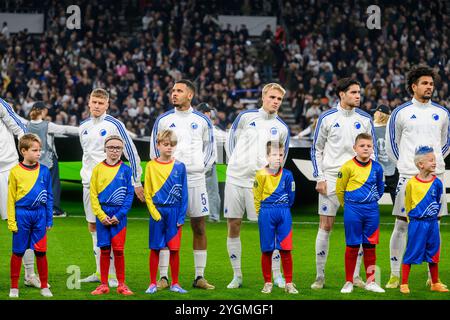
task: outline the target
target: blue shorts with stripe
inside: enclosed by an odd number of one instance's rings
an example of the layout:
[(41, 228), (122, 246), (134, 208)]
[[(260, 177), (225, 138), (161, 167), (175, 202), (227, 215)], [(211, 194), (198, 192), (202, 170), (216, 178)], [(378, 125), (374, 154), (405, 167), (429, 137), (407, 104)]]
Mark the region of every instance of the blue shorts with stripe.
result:
[(289, 251), (292, 250), (292, 217), (289, 207), (261, 207), (258, 216), (258, 224), (260, 236), (260, 246), (262, 252), (270, 252), (276, 249)]
[(408, 226), (408, 237), (406, 249), (403, 259), (403, 264), (421, 264), (422, 262), (435, 263), (439, 263), (440, 249), (440, 239), (439, 226), (437, 218), (425, 219), (416, 219), (410, 218)]
[[(107, 247), (111, 246), (113, 250), (124, 250), (126, 235), (127, 217), (126, 215), (119, 220), (119, 224), (115, 225), (107, 226), (103, 225), (97, 217), (96, 219), (97, 241), (97, 247)], [(102, 205), (102, 209), (111, 219), (121, 208), (121, 206), (110, 206)]]
[(348, 245), (374, 244), (378, 244), (379, 240), (379, 207), (377, 202), (373, 202), (364, 204), (358, 203), (347, 202), (344, 203), (344, 224), (346, 243)]
[(178, 216), (181, 208), (178, 206), (156, 206), (157, 210), (161, 214), (161, 218), (159, 221), (155, 221), (152, 216), (150, 216), (149, 227), (149, 248), (155, 250), (159, 250), (167, 247), (171, 250), (178, 251), (180, 247), (181, 237), (181, 226), (177, 227)]
[(40, 252), (47, 252), (46, 221), (46, 206), (39, 206), (41, 207), (32, 208), (16, 207), (16, 220), (18, 231), (13, 233), (12, 246), (12, 251), (15, 253), (24, 253), (28, 248)]

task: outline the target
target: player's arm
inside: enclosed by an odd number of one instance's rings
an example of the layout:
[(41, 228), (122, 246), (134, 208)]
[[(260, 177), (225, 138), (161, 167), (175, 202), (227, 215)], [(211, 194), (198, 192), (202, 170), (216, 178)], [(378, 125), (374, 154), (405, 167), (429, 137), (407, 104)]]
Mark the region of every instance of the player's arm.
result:
[(50, 122), (48, 124), (48, 133), (51, 134), (58, 134), (65, 135), (78, 136), (79, 134), (79, 128), (75, 126), (65, 125), (60, 125)]
[(101, 222), (107, 218), (107, 217), (106, 213), (102, 210), (100, 203), (98, 199), (99, 192), (97, 187), (98, 183), (98, 167), (95, 167), (93, 170), (91, 179), (90, 184), (90, 194), (91, 206), (94, 214)]
[(293, 207), (292, 206), (295, 200), (295, 181), (291, 173), (288, 174), (290, 175), (288, 175), (285, 187), (289, 198), (289, 207)]
[(449, 119), (450, 115), (450, 112), (447, 111), (447, 115), (444, 119), (444, 123), (441, 130), (441, 135), (442, 153), (444, 158), (447, 157), (450, 152), (450, 123)]
[(258, 214), (259, 216), (260, 207), (263, 195), (264, 183), (264, 176), (259, 172), (258, 171), (255, 177), (255, 180), (253, 188), (254, 198), (254, 203), (257, 216)]
[[(385, 142), (386, 152), (389, 158), (395, 163), (398, 161), (399, 155), (399, 146), (402, 133), (402, 127), (400, 123), (399, 118), (397, 118), (398, 113), (394, 111), (394, 112), (388, 120), (387, 127), (386, 125)], [(399, 119), (396, 121), (393, 119)]]
[(211, 169), (212, 166), (216, 160), (216, 145), (214, 142), (214, 132), (212, 122), (208, 119), (204, 118), (208, 125), (204, 128), (203, 135), (203, 148), (204, 160), (205, 172), (206, 172)]
[(378, 159), (378, 146), (376, 142), (377, 140), (374, 124), (371, 118), (369, 121), (369, 126), (370, 130), (367, 133), (371, 135), (373, 139), (373, 153), (371, 157), (372, 159), (377, 161)]
[(134, 187), (142, 187), (141, 181), (142, 169), (140, 165), (141, 161), (136, 148), (131, 138), (126, 131), (123, 123), (119, 122), (115, 125), (118, 127), (118, 132), (124, 142), (124, 153), (125, 157), (129, 160), (132, 173), (132, 183)]
[(313, 141), (310, 151), (313, 168), (313, 176), (316, 181), (320, 182), (325, 180), (325, 178), (322, 169), (323, 153), (326, 141), (327, 141), (328, 130), (326, 126), (322, 120), (322, 115), (318, 121), (318, 125), (315, 130), (314, 134)]
[(133, 202), (134, 194), (134, 189), (132, 185), (132, 181), (131, 176), (132, 175), (131, 171), (127, 170), (128, 175), (129, 174), (127, 182), (127, 190), (125, 198), (123, 203), (118, 213), (114, 215), (116, 216), (116, 218), (120, 221), (125, 217), (130, 210)]
[(28, 132), (27, 128), (26, 127), (22, 122), (19, 117), (15, 112), (13, 109), (7, 102), (0, 98), (0, 118), (12, 133), (17, 136), (20, 137), (24, 134)]
[(185, 166), (183, 165), (182, 181), (182, 190), (181, 194), (182, 198), (181, 200), (182, 202), (181, 207), (177, 221), (178, 226), (179, 225), (183, 225), (185, 221), (185, 217), (187, 213), (188, 203), (188, 192), (187, 175)]
[(345, 192), (351, 173), (348, 167), (344, 165), (343, 165), (338, 173), (338, 177), (336, 181), (336, 195), (338, 199), (341, 206), (343, 207), (344, 205), (344, 198)]
[(381, 166), (382, 165), (378, 166), (378, 169), (376, 173), (377, 180), (376, 178), (377, 188), (378, 193), (381, 199), (382, 195), (383, 197), (385, 186), (385, 181), (383, 170)]
[(15, 208), (17, 193), (17, 181), (13, 171), (10, 172), (8, 183), (8, 187), (7, 210), (7, 220), (8, 230), (12, 232), (17, 232), (18, 230), (16, 219), (16, 213)]
[(53, 208), (54, 200), (52, 186), (52, 180), (49, 169), (47, 172), (47, 179), (46, 177), (47, 183), (46, 188), (47, 192), (46, 213), (46, 227), (50, 229), (53, 225)]
[(144, 190), (145, 200), (150, 214), (155, 221), (159, 221), (161, 218), (161, 216), (153, 202), (152, 197), (153, 197), (153, 193), (151, 181), (150, 177), (151, 175), (151, 167), (150, 162), (148, 162), (146, 167), (146, 171), (144, 185)]
[(280, 134), (281, 141), (284, 145), (285, 149), (284, 151), (284, 155), (283, 164), (287, 163), (286, 162), (289, 150), (290, 136), (290, 132), (289, 128), (285, 128), (288, 130), (282, 132), (284, 133), (281, 136)]
[(159, 156), (159, 152), (157, 149), (157, 144), (156, 142), (157, 136), (160, 130), (160, 120), (161, 116), (159, 116), (156, 120), (153, 126), (150, 139), (150, 159), (153, 159), (158, 157)]
[(229, 131), (228, 132), (225, 144), (225, 150), (228, 157), (229, 158), (230, 158), (234, 150), (236, 144), (242, 132), (246, 122), (246, 120), (242, 113), (240, 113), (236, 118), (233, 123)]

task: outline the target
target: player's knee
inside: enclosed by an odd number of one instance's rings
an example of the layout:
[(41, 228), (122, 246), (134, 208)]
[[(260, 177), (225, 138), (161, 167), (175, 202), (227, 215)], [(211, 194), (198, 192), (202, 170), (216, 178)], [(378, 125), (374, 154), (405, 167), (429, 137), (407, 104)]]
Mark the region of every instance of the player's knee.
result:
[(121, 257), (125, 254), (124, 253), (123, 249), (113, 249), (114, 258), (115, 257)]
[(38, 257), (42, 257), (46, 255), (46, 252), (44, 251), (35, 251), (35, 256)]
[(198, 237), (202, 237), (206, 235), (206, 233), (205, 226), (200, 224), (195, 224), (197, 225), (192, 225), (192, 229), (195, 236)]

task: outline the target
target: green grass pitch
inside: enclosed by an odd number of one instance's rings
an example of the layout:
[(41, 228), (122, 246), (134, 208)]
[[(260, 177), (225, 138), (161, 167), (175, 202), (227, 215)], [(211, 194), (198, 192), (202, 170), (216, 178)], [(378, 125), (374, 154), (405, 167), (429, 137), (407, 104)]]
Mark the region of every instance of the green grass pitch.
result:
[[(345, 281), (344, 270), (344, 251), (345, 245), (342, 212), (338, 214), (337, 220), (331, 236), (330, 248), (326, 270), (326, 289), (316, 291), (309, 288), (315, 277), (315, 241), (318, 225), (318, 218), (315, 207), (308, 207), (294, 212), (294, 225), (293, 229), (294, 243), (293, 257), (294, 261), (294, 280), (301, 294), (289, 295), (279, 288), (275, 288), (270, 296), (260, 293), (263, 283), (260, 261), (259, 238), (257, 224), (244, 222), (241, 235), (243, 251), (242, 263), (244, 282), (242, 289), (228, 290), (226, 286), (232, 278), (232, 270), (227, 256), (226, 241), (227, 230), (225, 221), (207, 224), (208, 248), (208, 258), (205, 277), (216, 286), (215, 290), (208, 291), (191, 288), (194, 272), (192, 248), (192, 234), (188, 221), (183, 230), (180, 266), (180, 284), (190, 292), (184, 295), (173, 293), (167, 290), (150, 295), (144, 293), (149, 283), (148, 258), (148, 224), (147, 213), (144, 205), (135, 203), (129, 217), (125, 254), (126, 264), (126, 282), (136, 295), (129, 297), (122, 297), (112, 290), (110, 294), (95, 298), (89, 294), (98, 284), (81, 284), (80, 288), (73, 287), (77, 269), (83, 278), (95, 271), (95, 264), (92, 252), (92, 242), (83, 213), (80, 184), (64, 183), (62, 207), (69, 212), (69, 217), (54, 219), (54, 227), (48, 234), (48, 242), (49, 280), (55, 299), (70, 300), (114, 300), (153, 299), (174, 300), (179, 299), (212, 300), (216, 299), (235, 300), (245, 299), (255, 300), (266, 299), (291, 300), (360, 299), (375, 300), (380, 299), (397, 300), (421, 299), (425, 300), (450, 299), (450, 294), (430, 292), (425, 285), (427, 274), (426, 265), (413, 266), (410, 277), (411, 295), (403, 296), (397, 289), (391, 289), (382, 294), (371, 293), (357, 287), (351, 295), (341, 295), (340, 290)], [(383, 288), (389, 277), (389, 241), (394, 219), (390, 214), (391, 206), (381, 206), (380, 243), (377, 247), (377, 263), (380, 269), (381, 283)], [(7, 230), (6, 222), (2, 220), (0, 232), (0, 300), (8, 299), (9, 287), (9, 264), (11, 248), (11, 235)], [(442, 247), (439, 267), (441, 280), (445, 283), (450, 283), (450, 254), (449, 250), (450, 230), (448, 219), (444, 219), (441, 227)], [(19, 286), (21, 299), (42, 299), (38, 289), (25, 287), (23, 283), (23, 270)]]

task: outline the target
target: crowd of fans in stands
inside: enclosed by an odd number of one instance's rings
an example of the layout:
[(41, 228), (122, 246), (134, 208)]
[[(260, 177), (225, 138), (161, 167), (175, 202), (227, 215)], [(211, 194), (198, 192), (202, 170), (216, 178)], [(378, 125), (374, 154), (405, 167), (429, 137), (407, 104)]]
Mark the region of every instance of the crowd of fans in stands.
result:
[[(140, 136), (148, 136), (156, 117), (171, 107), (169, 102), (170, 90), (176, 80), (187, 78), (196, 82), (198, 91), (194, 104), (205, 101), (217, 109), (216, 125), (226, 130), (241, 110), (256, 105), (241, 102), (256, 100), (264, 83), (276, 80), (288, 89), (287, 100), (291, 106), (300, 129), (306, 127), (312, 118), (335, 104), (334, 85), (339, 77), (352, 76), (362, 83), (362, 108), (369, 112), (382, 103), (393, 108), (409, 97), (404, 86), (405, 75), (412, 65), (422, 63), (433, 66), (441, 77), (433, 100), (443, 105), (450, 106), (450, 57), (449, 53), (450, 23), (448, 16), (434, 13), (447, 11), (442, 1), (414, 1), (414, 6), (405, 2), (396, 5), (382, 4), (382, 30), (369, 30), (366, 26), (368, 1), (343, 0), (338, 4), (329, 4), (321, 0), (311, 1), (291, 0), (284, 3), (281, 11), (277, 2), (229, 1), (212, 2), (197, 0), (131, 1), (123, 7), (121, 2), (100, 0), (96, 1), (79, 1), (82, 13), (82, 29), (70, 31), (66, 26), (66, 3), (62, 1), (46, 0), (39, 2), (45, 9), (45, 34), (31, 35), (25, 30), (14, 35), (3, 27), (0, 36), (0, 96), (10, 102), (21, 116), (27, 117), (33, 101), (43, 100), (51, 107), (49, 115), (55, 123), (77, 125), (88, 116), (87, 103), (88, 93), (95, 87), (105, 87), (111, 94), (110, 114), (122, 120), (130, 131)], [(268, 26), (258, 39), (250, 37), (245, 23), (236, 29), (218, 24), (217, 13), (239, 14), (278, 15), (279, 25), (274, 31)]]

